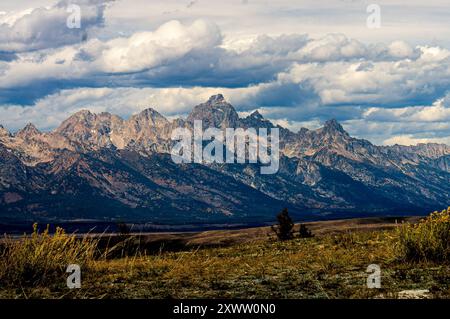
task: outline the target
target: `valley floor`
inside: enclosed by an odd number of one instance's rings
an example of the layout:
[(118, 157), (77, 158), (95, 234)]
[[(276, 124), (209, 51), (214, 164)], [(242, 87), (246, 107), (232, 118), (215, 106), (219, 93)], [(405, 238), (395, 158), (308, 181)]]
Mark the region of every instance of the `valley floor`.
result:
[[(405, 263), (396, 259), (391, 242), (393, 229), (372, 229), (368, 227), (357, 229), (349, 227), (337, 231), (321, 232), (316, 228), (317, 235), (312, 238), (298, 238), (280, 243), (269, 236), (255, 236), (253, 240), (237, 241), (225, 247), (196, 248), (192, 246), (185, 251), (165, 251), (162, 246), (160, 252), (149, 254), (137, 253), (128, 257), (112, 259), (102, 259), (95, 261), (86, 269), (82, 269), (82, 289), (69, 290), (66, 286), (66, 274), (61, 275), (61, 281), (44, 287), (0, 288), (0, 297), (5, 298), (406, 298), (410, 297), (437, 298), (450, 298), (450, 265), (430, 263)], [(366, 270), (370, 264), (378, 264), (381, 269), (381, 289), (368, 289), (366, 282), (369, 275)]]

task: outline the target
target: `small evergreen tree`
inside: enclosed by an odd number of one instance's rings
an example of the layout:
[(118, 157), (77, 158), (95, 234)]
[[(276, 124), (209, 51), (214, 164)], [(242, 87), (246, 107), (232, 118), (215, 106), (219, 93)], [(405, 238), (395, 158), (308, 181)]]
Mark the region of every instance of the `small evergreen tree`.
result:
[(310, 230), (309, 230), (305, 224), (300, 224), (299, 233), (299, 237), (302, 238), (309, 238), (314, 237), (314, 236)]
[(120, 222), (118, 223), (117, 224), (117, 229), (119, 233), (121, 236), (125, 236), (130, 234), (130, 227), (124, 222)]
[(293, 238), (293, 232), (294, 224), (292, 220), (289, 215), (287, 208), (284, 208), (277, 216), (278, 225), (274, 226), (272, 226), (272, 230), (274, 231), (277, 236), (279, 240), (283, 241), (288, 240)]

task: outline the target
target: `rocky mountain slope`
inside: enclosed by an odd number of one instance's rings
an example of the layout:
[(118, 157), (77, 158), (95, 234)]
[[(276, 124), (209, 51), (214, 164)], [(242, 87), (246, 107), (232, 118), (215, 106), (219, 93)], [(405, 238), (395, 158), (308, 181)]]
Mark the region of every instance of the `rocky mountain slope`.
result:
[(322, 128), (315, 130), (302, 129), (295, 133), (280, 127), (280, 169), (275, 175), (261, 175), (258, 164), (175, 164), (170, 157), (172, 129), (179, 127), (192, 127), (195, 120), (202, 120), (204, 127), (232, 128), (271, 128), (276, 127), (256, 111), (245, 118), (240, 118), (234, 108), (219, 94), (194, 108), (187, 118), (170, 121), (153, 109), (148, 109), (127, 119), (108, 113), (94, 114), (88, 111), (81, 111), (71, 116), (52, 132), (40, 132), (32, 123), (13, 135), (0, 125), (0, 219), (5, 220), (68, 220), (81, 219), (132, 220), (179, 223), (188, 222), (248, 222), (270, 220), (283, 207), (289, 207), (294, 216), (316, 218), (392, 214), (415, 214), (450, 205), (450, 146), (436, 144), (420, 144), (416, 146), (376, 146), (368, 141), (351, 137), (336, 120), (329, 120)]

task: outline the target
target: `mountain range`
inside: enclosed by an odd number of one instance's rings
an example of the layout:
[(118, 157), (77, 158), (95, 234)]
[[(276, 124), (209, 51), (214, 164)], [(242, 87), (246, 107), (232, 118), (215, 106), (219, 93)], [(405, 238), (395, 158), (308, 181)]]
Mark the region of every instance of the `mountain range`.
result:
[[(257, 111), (244, 118), (240, 118), (234, 107), (218, 94), (193, 109), (186, 119), (169, 120), (151, 108), (125, 119), (109, 113), (95, 114), (85, 110), (75, 113), (52, 132), (41, 132), (32, 123), (13, 134), (0, 125), (0, 220), (5, 221), (118, 220), (168, 223), (255, 222), (271, 221), (280, 209), (288, 207), (292, 215), (301, 218), (316, 219), (376, 215), (407, 215), (420, 214), (450, 205), (450, 147), (443, 144), (421, 144), (414, 146), (377, 146), (366, 140), (351, 137), (336, 120), (329, 120), (319, 129), (311, 130), (303, 128), (296, 133), (270, 122)], [(202, 120), (207, 127), (228, 128), (280, 128), (280, 167), (278, 173), (271, 175), (260, 174), (259, 164), (175, 164), (169, 155), (172, 146), (171, 133), (177, 127), (192, 127), (194, 120)]]

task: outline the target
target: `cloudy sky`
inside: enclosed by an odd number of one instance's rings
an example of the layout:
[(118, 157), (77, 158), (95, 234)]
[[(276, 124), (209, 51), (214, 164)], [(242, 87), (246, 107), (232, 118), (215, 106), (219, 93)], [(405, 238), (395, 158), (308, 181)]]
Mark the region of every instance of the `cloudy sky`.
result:
[[(267, 118), (294, 130), (303, 127), (316, 128), (328, 119), (336, 117), (353, 136), (369, 139), (376, 144), (415, 144), (421, 142), (450, 142), (450, 3), (446, 0), (369, 0), (284, 0), (278, 1), (256, 0), (161, 0), (2, 0), (0, 4), (0, 124), (14, 132), (30, 121), (43, 130), (50, 130), (71, 114), (81, 109), (89, 109), (96, 112), (107, 111), (126, 117), (150, 106), (167, 116), (185, 115), (195, 105), (205, 101), (211, 94), (222, 93), (243, 115), (258, 108)], [(72, 5), (77, 5), (81, 10), (80, 28), (68, 28), (76, 25), (77, 10)], [(373, 28), (377, 18), (375, 9), (380, 9), (380, 28)]]

